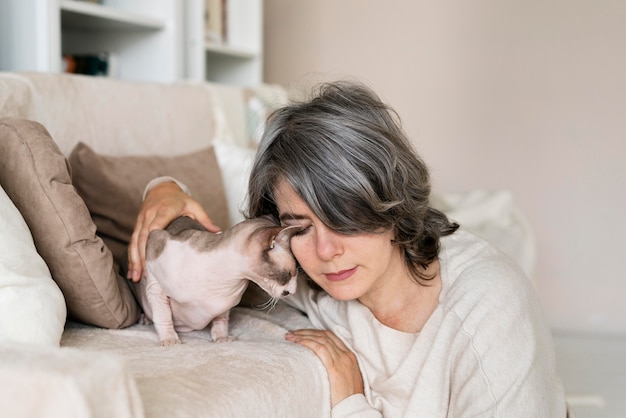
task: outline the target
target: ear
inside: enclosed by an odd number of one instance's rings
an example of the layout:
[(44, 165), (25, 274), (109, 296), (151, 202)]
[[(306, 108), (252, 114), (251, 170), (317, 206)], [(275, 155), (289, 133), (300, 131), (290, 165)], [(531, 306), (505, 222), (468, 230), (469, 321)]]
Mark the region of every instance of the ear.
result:
[(290, 241), (293, 236), (298, 232), (302, 230), (302, 226), (288, 226), (280, 229), (276, 235), (272, 237), (270, 245), (270, 249), (273, 249), (275, 246), (277, 244), (285, 249), (290, 250)]

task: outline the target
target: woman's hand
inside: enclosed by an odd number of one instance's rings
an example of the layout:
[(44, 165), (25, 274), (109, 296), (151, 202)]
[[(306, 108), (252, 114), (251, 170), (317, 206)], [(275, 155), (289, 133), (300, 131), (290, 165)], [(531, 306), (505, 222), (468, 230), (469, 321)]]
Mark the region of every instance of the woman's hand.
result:
[(157, 185), (148, 192), (141, 206), (128, 249), (128, 270), (127, 277), (136, 283), (141, 279), (145, 264), (145, 254), (146, 244), (149, 232), (155, 229), (163, 229), (176, 218), (183, 215), (191, 217), (200, 223), (211, 232), (217, 232), (221, 229), (214, 224), (199, 202), (183, 191), (173, 182), (165, 182)]
[(303, 329), (286, 333), (286, 339), (304, 346), (312, 350), (320, 359), (328, 372), (331, 395), (331, 406), (333, 407), (342, 400), (356, 393), (364, 393), (363, 382), (358, 365), (357, 359), (354, 353), (348, 349), (344, 343), (331, 331), (311, 329)]

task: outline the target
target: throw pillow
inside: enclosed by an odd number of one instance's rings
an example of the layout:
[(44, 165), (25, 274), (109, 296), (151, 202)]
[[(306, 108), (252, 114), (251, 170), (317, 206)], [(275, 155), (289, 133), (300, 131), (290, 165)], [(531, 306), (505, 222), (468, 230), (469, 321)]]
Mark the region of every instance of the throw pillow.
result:
[(222, 178), (213, 146), (193, 153), (169, 157), (161, 156), (112, 156), (99, 154), (83, 143), (78, 143), (69, 156), (73, 177), (73, 183), (84, 200), (97, 227), (97, 233), (110, 248), (117, 263), (121, 263), (125, 256), (142, 200), (143, 190), (151, 179), (162, 176), (171, 176), (186, 185), (192, 194), (203, 206), (214, 222), (224, 229), (230, 226), (228, 208)]
[(214, 145), (215, 151), (224, 182), (230, 215), (229, 217), (231, 224), (234, 224), (243, 221), (247, 202), (247, 190), (249, 177), (256, 153), (256, 149), (244, 147), (234, 144), (227, 143), (215, 140)]
[(0, 254), (0, 345), (9, 341), (25, 343), (59, 346), (66, 319), (66, 310), (65, 301), (61, 292), (53, 280), (47, 265), (37, 252), (30, 231), (22, 216), (4, 190), (0, 187)]
[(140, 312), (126, 279), (116, 273), (111, 252), (95, 233), (96, 229), (85, 204), (72, 185), (67, 161), (45, 128), (39, 123), (21, 119), (6, 118), (0, 122), (0, 183), (22, 215), (30, 229), (38, 252), (46, 262), (54, 279), (65, 296), (69, 316), (76, 320), (101, 327), (116, 328), (127, 326), (136, 322)]

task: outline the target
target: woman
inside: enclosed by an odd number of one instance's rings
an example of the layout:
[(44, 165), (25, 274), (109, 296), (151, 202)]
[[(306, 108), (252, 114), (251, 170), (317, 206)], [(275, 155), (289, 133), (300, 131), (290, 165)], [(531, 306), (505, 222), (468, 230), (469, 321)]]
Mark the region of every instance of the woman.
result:
[[(292, 250), (304, 274), (297, 293), (285, 300), (307, 313), (316, 329), (290, 331), (285, 338), (313, 350), (328, 370), (333, 416), (441, 417), (451, 416), (566, 417), (563, 389), (555, 373), (555, 362), (550, 333), (541, 315), (541, 308), (530, 283), (515, 263), (483, 241), (463, 231), (441, 213), (429, 207), (430, 186), (427, 168), (411, 147), (394, 112), (366, 87), (348, 83), (325, 84), (312, 100), (287, 106), (271, 114), (250, 176), (248, 218), (269, 214), (285, 225), (298, 225), (303, 230), (291, 240)], [(177, 215), (189, 214), (214, 229), (203, 210), (174, 184), (165, 182), (149, 191), (140, 214), (129, 254), (134, 279), (138, 279), (147, 230), (164, 226)]]

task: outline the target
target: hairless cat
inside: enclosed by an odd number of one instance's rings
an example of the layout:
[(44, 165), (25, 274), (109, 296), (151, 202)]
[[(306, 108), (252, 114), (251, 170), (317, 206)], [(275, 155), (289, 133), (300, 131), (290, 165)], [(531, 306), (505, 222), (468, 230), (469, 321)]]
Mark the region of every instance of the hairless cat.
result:
[(146, 248), (146, 266), (144, 278), (133, 285), (145, 315), (153, 322), (161, 345), (167, 346), (181, 343), (177, 333), (203, 329), (211, 323), (211, 338), (218, 342), (231, 341), (228, 328), (230, 309), (238, 304), (250, 281), (255, 283), (273, 298), (280, 298), (296, 291), (296, 261), (290, 250), (290, 238), (299, 231), (299, 227), (280, 227), (269, 216), (246, 220), (235, 225), (222, 233), (211, 233), (194, 220), (184, 216), (174, 220), (165, 230), (155, 230), (150, 232)]

